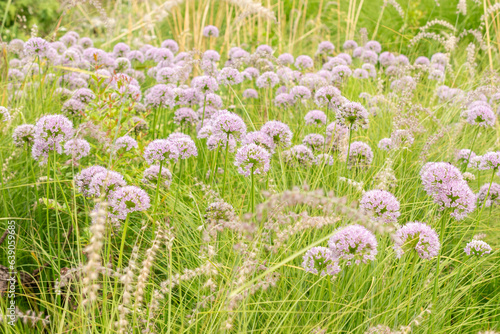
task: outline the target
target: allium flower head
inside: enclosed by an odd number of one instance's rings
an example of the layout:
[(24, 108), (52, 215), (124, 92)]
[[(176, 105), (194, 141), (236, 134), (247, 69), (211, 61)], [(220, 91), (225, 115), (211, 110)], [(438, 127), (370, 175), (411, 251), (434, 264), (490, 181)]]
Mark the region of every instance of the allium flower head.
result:
[(369, 78), (369, 74), (367, 70), (360, 68), (356, 68), (353, 73), (353, 77), (357, 79), (367, 79)]
[(391, 138), (384, 138), (380, 140), (378, 144), (378, 147), (383, 150), (388, 151), (391, 149), (392, 145), (392, 143)]
[(305, 145), (295, 145), (290, 149), (282, 153), (285, 161), (292, 166), (297, 166), (295, 165), (304, 166), (310, 166), (315, 162), (315, 158), (313, 153), (311, 149)]
[(295, 61), (295, 67), (301, 70), (306, 69), (312, 68), (314, 65), (314, 63), (311, 57), (305, 55), (301, 55), (297, 57)]
[(476, 154), (472, 151), (469, 149), (462, 149), (456, 152), (456, 159), (459, 164), (468, 164), (468, 167), (471, 167), (471, 162), (476, 156)]
[(263, 125), (260, 131), (261, 131), (271, 137), (275, 145), (279, 147), (290, 147), (293, 134), (288, 125), (279, 121), (269, 121)]
[(311, 93), (310, 89), (304, 86), (295, 86), (291, 88), (290, 93), (290, 94), (294, 101), (299, 102), (297, 101), (302, 101), (307, 100), (311, 98)]
[(325, 144), (325, 139), (323, 135), (317, 134), (309, 134), (305, 136), (302, 143), (308, 146), (313, 150), (320, 150), (324, 148)]
[(138, 146), (138, 144), (136, 140), (128, 135), (126, 135), (116, 139), (114, 146), (114, 150), (119, 150), (123, 148), (125, 148), (126, 151), (130, 151), (131, 149), (139, 147)]
[(494, 127), (497, 117), (491, 108), (491, 107), (483, 105), (478, 105), (466, 111), (466, 119), (469, 124), (474, 125), (478, 125), (482, 127)]
[(179, 51), (179, 47), (177, 42), (176, 41), (171, 39), (166, 39), (168, 40), (164, 40), (161, 44), (161, 48), (166, 48), (170, 50), (171, 52), (175, 54), (176, 53)]
[(368, 117), (368, 113), (364, 107), (360, 103), (354, 102), (349, 102), (342, 105), (338, 110), (336, 114), (336, 118), (339, 123), (353, 130), (360, 128), (367, 128), (369, 122)]
[(319, 127), (322, 126), (326, 125), (327, 117), (325, 113), (323, 111), (319, 110), (312, 110), (307, 113), (304, 118), (305, 120), (306, 125), (314, 125)]
[(326, 165), (332, 166), (334, 164), (334, 160), (332, 156), (331, 155), (326, 153), (322, 153), (322, 154), (317, 155), (315, 159), (315, 164), (319, 166)]
[(225, 86), (229, 86), (236, 85), (242, 82), (243, 78), (241, 74), (237, 69), (230, 67), (224, 67), (219, 73), (218, 78), (217, 78), (219, 83)]
[(146, 211), (150, 206), (150, 200), (148, 194), (143, 190), (135, 186), (126, 186), (120, 188), (114, 192), (109, 202), (109, 206), (110, 210), (109, 215), (112, 219), (118, 219), (122, 220), (126, 219), (128, 213), (139, 211)]
[(219, 37), (219, 30), (216, 26), (210, 25), (209, 25), (203, 28), (203, 36), (206, 37)]
[(471, 242), (467, 243), (466, 247), (464, 248), (464, 252), (469, 256), (476, 256), (481, 257), (485, 255), (486, 254), (490, 254), (492, 250), (491, 246), (487, 243), (481, 240), (472, 240)]
[(254, 89), (246, 89), (242, 94), (245, 99), (250, 99), (250, 98), (254, 99), (258, 99), (258, 92)]
[(346, 261), (346, 265), (365, 263), (375, 260), (375, 256), (377, 255), (377, 249), (378, 243), (373, 233), (368, 230), (364, 227), (360, 225), (354, 224), (341, 228), (332, 236), (328, 242), (328, 245), (334, 257), (341, 259)]
[(333, 52), (335, 48), (335, 47), (331, 42), (327, 41), (322, 41), (318, 46), (317, 53), (322, 54), (329, 54)]
[(294, 62), (294, 56), (289, 53), (284, 53), (278, 56), (278, 62), (283, 65), (287, 65), (295, 63)]
[(92, 197), (96, 198), (103, 195), (108, 196), (112, 196), (113, 192), (114, 192), (121, 187), (126, 186), (126, 182), (124, 179), (123, 175), (117, 172), (105, 170), (105, 171), (97, 173), (93, 175), (88, 186), (88, 190), (87, 193), (88, 197)]
[(192, 86), (198, 90), (203, 94), (209, 93), (213, 93), (219, 89), (218, 84), (216, 79), (210, 76), (197, 76), (199, 77), (195, 77), (192, 81)]
[(339, 89), (333, 86), (325, 86), (318, 89), (315, 94), (315, 103), (320, 107), (327, 105), (329, 109), (336, 111), (342, 104), (341, 99), (341, 93)]
[(286, 93), (281, 93), (277, 95), (274, 100), (274, 104), (278, 107), (285, 108), (285, 109), (291, 107), (294, 103), (293, 97), (290, 94)]
[(87, 197), (92, 197), (92, 195), (89, 191), (89, 187), (92, 180), (93, 176), (99, 173), (106, 172), (106, 168), (96, 165), (84, 169), (74, 177), (76, 187), (80, 193)]
[(246, 133), (246, 125), (241, 117), (233, 113), (226, 113), (228, 114), (223, 114), (219, 116), (213, 120), (214, 130), (214, 134), (219, 134), (226, 137), (230, 135), (234, 136), (235, 138), (239, 138)]
[(409, 147), (413, 144), (414, 140), (413, 134), (408, 130), (402, 129), (398, 129), (393, 132), (390, 139), (391, 141), (391, 146), (393, 149), (400, 148)]
[(334, 257), (330, 249), (326, 247), (313, 247), (307, 251), (303, 257), (303, 261), (302, 266), (306, 272), (309, 272), (318, 275), (323, 276), (328, 275), (333, 276), (339, 273), (341, 269), (338, 263), (338, 259)]
[(9, 122), (11, 119), (12, 118), (7, 108), (0, 106), (0, 122)]
[(12, 136), (14, 144), (17, 146), (24, 146), (24, 144), (30, 146), (33, 144), (35, 136), (35, 126), (31, 124), (24, 124), (19, 126), (14, 130), (14, 131)]
[(127, 44), (120, 42), (116, 44), (115, 45), (113, 48), (113, 54), (117, 57), (125, 57), (130, 50), (130, 48)]
[(40, 118), (35, 125), (35, 140), (32, 151), (33, 157), (37, 160), (41, 157), (45, 158), (42, 161), (47, 157), (49, 151), (54, 150), (59, 153), (62, 153), (62, 148), (61, 143), (70, 139), (73, 134), (73, 124), (65, 116), (59, 115), (48, 115)]
[(349, 159), (348, 163), (349, 167), (368, 167), (371, 163), (373, 159), (373, 153), (369, 145), (363, 142), (359, 141), (354, 141), (356, 142), (351, 143), (349, 155)]
[[(153, 165), (143, 171), (143, 177), (142, 182), (150, 184), (156, 186), (158, 181), (158, 177), (160, 172), (160, 166), (158, 165)], [(161, 171), (160, 183), (163, 182), (163, 185), (168, 188), (170, 187), (172, 179), (172, 175), (168, 168), (162, 166)]]
[(276, 146), (276, 145), (271, 137), (262, 131), (255, 131), (251, 132), (248, 132), (242, 139), (242, 144), (244, 145), (255, 144), (264, 148), (267, 150), (271, 153), (273, 153)]
[(439, 254), (440, 247), (441, 247), (438, 235), (434, 229), (424, 223), (418, 222), (409, 222), (397, 230), (395, 234), (395, 243), (394, 248), (396, 252), (396, 255), (399, 259), (403, 253), (415, 250), (420, 258), (427, 260), (431, 259)]
[(269, 72), (265, 72), (257, 78), (256, 83), (257, 87), (262, 88), (271, 88), (275, 86), (280, 82), (279, 78), (277, 74), (271, 71), (267, 71)]
[(81, 139), (75, 138), (70, 140), (65, 143), (64, 148), (65, 154), (69, 155), (71, 156), (73, 161), (77, 161), (84, 157), (88, 155), (90, 151), (90, 146), (88, 142), (84, 139)]
[(149, 164), (153, 164), (159, 162), (173, 160), (171, 161), (176, 162), (180, 154), (177, 145), (170, 140), (164, 139), (157, 139), (148, 144), (144, 151), (144, 157)]
[(386, 67), (390, 65), (393, 65), (396, 59), (396, 57), (390, 52), (389, 52), (385, 51), (387, 52), (382, 52), (379, 57), (379, 61), (382, 66)]
[(198, 114), (192, 109), (187, 107), (183, 107), (176, 110), (174, 116), (174, 122), (179, 125), (190, 124), (195, 124), (198, 120)]
[(369, 41), (365, 44), (364, 48), (368, 50), (370, 50), (378, 54), (379, 53), (381, 52), (382, 48), (379, 42), (377, 41)]
[(348, 40), (344, 42), (343, 47), (344, 50), (353, 50), (357, 48), (358, 46), (358, 45), (355, 41), (351, 40)]
[(197, 156), (198, 154), (196, 145), (190, 136), (182, 133), (173, 133), (169, 135), (167, 139), (175, 144), (179, 153), (179, 157), (182, 159), (187, 159), (192, 156)]
[(481, 156), (480, 161), (478, 168), (478, 169), (483, 170), (492, 170), (490, 169), (498, 170), (500, 167), (500, 151), (497, 151), (493, 152), (488, 152)]
[(360, 208), (375, 220), (380, 221), (386, 223), (395, 223), (400, 215), (399, 208), (400, 210), (400, 204), (396, 197), (388, 191), (382, 190), (371, 190), (364, 193), (360, 202)]
[(81, 116), (83, 115), (86, 108), (86, 104), (77, 99), (72, 98), (64, 102), (64, 103), (61, 110), (65, 115), (72, 116)]
[(494, 183), (487, 183), (482, 186), (481, 187), (477, 195), (477, 198), (480, 204), (484, 203), (484, 207), (489, 207), (493, 205), (500, 205), (500, 184), (496, 183), (492, 182)]
[(45, 40), (43, 38), (37, 37), (33, 37), (28, 40), (24, 45), (24, 49), (26, 53), (27, 54), (31, 56), (36, 56), (41, 57), (45, 56), (47, 51), (49, 47), (49, 43)]
[(423, 185), (425, 190), (429, 195), (433, 195), (438, 193), (445, 188), (447, 184), (458, 181), (462, 181), (463, 178), (459, 170), (454, 166), (448, 163), (442, 162), (429, 162), (422, 167), (420, 174)]
[(238, 168), (238, 172), (243, 175), (247, 177), (252, 174), (264, 174), (268, 172), (270, 168), (270, 162), (271, 154), (264, 148), (255, 144), (249, 144), (243, 146), (237, 150), (234, 163)]
[(332, 75), (332, 79), (336, 82), (341, 82), (345, 80), (352, 75), (352, 70), (346, 65), (339, 65), (334, 67), (331, 71)]
[(449, 214), (457, 220), (463, 220), (467, 215), (475, 210), (476, 206), (476, 196), (470, 188), (466, 181), (462, 180), (460, 181), (456, 181), (444, 184), (440, 189), (438, 193), (434, 195), (434, 201), (440, 205), (440, 210), (449, 209), (453, 211)]
[(81, 89), (77, 89), (73, 94), (72, 98), (78, 100), (83, 103), (88, 103), (95, 99), (95, 95), (90, 89), (86, 88), (79, 88)]
[(336, 148), (340, 143), (340, 142), (348, 136), (349, 130), (346, 126), (337, 122), (331, 122), (326, 128), (326, 133), (327, 141), (328, 143)]

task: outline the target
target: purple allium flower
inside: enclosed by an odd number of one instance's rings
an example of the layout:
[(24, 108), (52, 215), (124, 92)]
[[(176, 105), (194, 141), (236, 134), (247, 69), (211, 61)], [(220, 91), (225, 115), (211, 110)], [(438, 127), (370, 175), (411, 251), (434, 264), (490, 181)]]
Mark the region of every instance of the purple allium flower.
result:
[(384, 138), (380, 140), (378, 144), (378, 148), (383, 150), (388, 151), (390, 150), (392, 146), (392, 142), (390, 138)]
[(259, 45), (256, 50), (256, 53), (263, 53), (272, 54), (273, 52), (272, 48), (269, 46), (265, 44), (261, 44), (263, 45)]
[(318, 46), (317, 53), (322, 54), (328, 54), (333, 52), (335, 48), (335, 47), (331, 42), (327, 41), (322, 41)]
[(170, 63), (173, 61), (174, 57), (172, 51), (167, 48), (160, 48), (153, 50), (153, 59), (156, 63), (165, 62)]
[(438, 193), (444, 190), (446, 185), (454, 182), (463, 181), (463, 178), (459, 170), (454, 166), (448, 163), (444, 162), (430, 162), (425, 164), (422, 168), (420, 172), (420, 176), (425, 190), (429, 195), (433, 196)]
[(197, 76), (199, 77), (195, 77), (192, 81), (192, 86), (198, 90), (203, 94), (209, 93), (213, 93), (219, 89), (217, 81), (215, 78), (208, 76)]
[(354, 102), (347, 102), (341, 106), (338, 110), (336, 114), (336, 118), (339, 123), (353, 130), (357, 130), (359, 127), (364, 128), (368, 128), (368, 113), (364, 107), (360, 103)]
[(446, 67), (448, 63), (449, 59), (449, 58), (446, 54), (440, 53), (435, 53), (431, 58), (431, 63), (439, 64), (444, 67)]
[(179, 153), (181, 159), (187, 159), (192, 156), (197, 156), (198, 154), (196, 145), (189, 135), (177, 132), (169, 135), (167, 139), (175, 144)]
[(59, 153), (62, 153), (62, 148), (61, 143), (70, 139), (73, 134), (73, 124), (64, 115), (48, 115), (40, 118), (35, 125), (35, 139), (32, 151), (33, 156), (37, 161), (41, 156), (42, 158), (41, 162), (43, 163), (48, 155), (48, 151), (54, 150)]
[(227, 136), (228, 135), (217, 134), (213, 134), (208, 137), (208, 138), (206, 143), (209, 150), (214, 150), (220, 147), (224, 147), (228, 146), (228, 150), (233, 153), (236, 148), (237, 144), (235, 137), (231, 135)]
[(364, 48), (372, 51), (378, 54), (379, 53), (380, 53), (382, 49), (380, 43), (377, 41), (369, 41), (365, 44)]
[(245, 80), (251, 80), (254, 78), (260, 77), (259, 76), (259, 70), (253, 67), (249, 67), (245, 69), (244, 69), (241, 73)]
[(206, 37), (219, 37), (219, 30), (216, 26), (210, 25), (209, 25), (203, 28), (203, 36)]
[(277, 59), (279, 64), (286, 65), (293, 64), (294, 62), (294, 56), (289, 53), (284, 53), (280, 55), (279, 55)]
[(148, 144), (144, 151), (144, 157), (149, 164), (153, 164), (157, 162), (173, 160), (171, 161), (176, 162), (179, 157), (180, 153), (178, 149), (177, 145), (170, 140), (164, 139), (157, 139)]
[(31, 124), (24, 124), (15, 128), (15, 129), (12, 135), (13, 141), (15, 145), (19, 147), (24, 146), (24, 144), (30, 146), (34, 143), (35, 135), (35, 126)]
[(231, 85), (236, 85), (242, 82), (243, 78), (241, 74), (237, 69), (230, 67), (224, 67), (219, 73), (218, 78), (217, 78), (219, 83), (225, 86)]
[(353, 77), (357, 79), (367, 79), (369, 78), (369, 74), (367, 70), (360, 68), (356, 68), (353, 73)]
[(217, 62), (220, 60), (220, 56), (218, 52), (214, 50), (208, 50), (204, 52), (202, 58), (204, 60), (208, 60), (212, 62)]
[(168, 40), (164, 40), (161, 44), (161, 48), (166, 48), (170, 50), (171, 52), (175, 54), (176, 53), (179, 51), (179, 47), (177, 42), (176, 41), (171, 39), (166, 39)]
[(375, 66), (372, 64), (370, 64), (366, 63), (362, 65), (362, 69), (366, 70), (367, 71), (369, 76), (373, 78), (376, 78), (377, 76), (377, 72)]
[(361, 262), (366, 263), (375, 260), (375, 256), (377, 255), (377, 248), (378, 244), (374, 234), (361, 225), (354, 224), (341, 228), (332, 236), (328, 242), (328, 245), (334, 257), (344, 260), (348, 266), (355, 264), (359, 265)]
[(286, 162), (292, 166), (297, 166), (295, 165), (304, 166), (310, 166), (315, 162), (315, 158), (313, 153), (311, 149), (304, 145), (296, 145), (288, 150), (283, 152), (283, 157)]
[(271, 137), (262, 131), (254, 131), (252, 132), (248, 132), (242, 139), (242, 144), (244, 145), (255, 144), (263, 147), (270, 152), (273, 153), (275, 149), (276, 145)]
[(472, 240), (471, 242), (467, 243), (466, 247), (464, 248), (464, 252), (469, 256), (473, 255), (476, 256), (481, 257), (485, 255), (486, 254), (490, 254), (492, 250), (491, 246), (487, 243), (481, 240)]
[(352, 58), (349, 54), (345, 53), (339, 53), (336, 57), (336, 58), (341, 59), (345, 61), (345, 64), (342, 65), (351, 65), (352, 63)]
[(358, 58), (362, 56), (362, 55), (365, 51), (365, 48), (361, 47), (356, 47), (353, 51), (352, 55), (354, 58)]
[(161, 84), (157, 84), (146, 91), (145, 95), (145, 99), (146, 105), (157, 108), (163, 106), (169, 106), (174, 103), (173, 98), (173, 88), (176, 86)]
[(366, 63), (369, 63), (374, 65), (377, 64), (378, 60), (378, 58), (377, 53), (373, 52), (375, 51), (365, 50), (361, 56), (361, 60)]
[(426, 66), (430, 65), (430, 61), (427, 57), (423, 56), (421, 56), (417, 58), (414, 63), (415, 65), (419, 65)]
[(349, 131), (348, 128), (343, 125), (336, 122), (331, 122), (326, 128), (326, 136), (327, 142), (335, 148), (339, 145), (341, 141), (347, 137)]
[(372, 190), (364, 193), (360, 202), (360, 207), (363, 211), (374, 219), (374, 220), (386, 223), (396, 223), (397, 219), (400, 215), (399, 208), (400, 210), (400, 204), (396, 197), (388, 191), (382, 190)]
[(209, 93), (205, 95), (205, 99), (204, 101), (200, 101), (200, 105), (201, 104), (205, 103), (207, 107), (208, 106), (213, 107), (217, 109), (222, 109), (223, 105), (223, 103), (222, 98), (218, 95), (214, 93)]
[(318, 89), (315, 94), (315, 102), (318, 106), (322, 107), (323, 106), (328, 105), (328, 108), (336, 111), (341, 104), (341, 94), (340, 90), (333, 86), (325, 86)]
[(435, 230), (426, 224), (419, 222), (409, 222), (397, 230), (395, 234), (395, 243), (394, 248), (396, 252), (396, 257), (399, 258), (405, 253), (413, 250), (417, 251), (418, 256), (422, 259), (429, 260), (438, 255), (441, 246), (440, 244), (439, 237)]
[(43, 38), (37, 37), (33, 37), (28, 40), (24, 45), (24, 49), (26, 53), (27, 54), (31, 56), (36, 56), (41, 57), (45, 56), (47, 51), (49, 47), (49, 43), (45, 40)]
[(169, 84), (167, 83), (175, 84), (178, 82), (179, 78), (175, 69), (170, 67), (166, 67), (159, 69), (156, 73), (156, 79), (158, 83)]
[(390, 65), (393, 65), (396, 59), (396, 58), (391, 52), (385, 51), (387, 52), (382, 52), (379, 56), (379, 60), (380, 64), (384, 67), (386, 67)]
[(7, 108), (2, 106), (0, 106), (0, 121), (5, 123), (9, 122), (12, 118)]
[(344, 50), (353, 50), (357, 48), (358, 46), (358, 45), (355, 41), (351, 40), (348, 40), (344, 42), (343, 47)]
[(399, 129), (397, 130), (396, 130), (392, 133), (390, 138), (391, 142), (391, 146), (393, 149), (412, 146), (414, 139), (413, 135), (410, 130)]
[(459, 164), (468, 164), (468, 167), (472, 166), (470, 164), (470, 163), (476, 156), (476, 154), (472, 151), (469, 149), (462, 149), (456, 152), (456, 159)]
[(93, 40), (88, 37), (81, 37), (83, 38), (79, 39), (78, 44), (82, 46), (85, 50), (86, 49), (93, 46)]
[(174, 122), (179, 125), (189, 124), (194, 125), (198, 120), (198, 115), (193, 109), (185, 107), (176, 110), (174, 116)]
[(253, 99), (258, 99), (258, 92), (254, 89), (246, 89), (242, 94), (244, 98), (248, 99), (252, 98)]
[(116, 151), (121, 149), (125, 147), (126, 151), (130, 151), (131, 149), (139, 147), (138, 146), (138, 144), (136, 140), (128, 135), (126, 135), (116, 139), (114, 146), (114, 150)]
[(87, 104), (93, 100), (95, 99), (95, 95), (90, 89), (86, 88), (79, 88), (81, 89), (77, 89), (73, 94), (72, 99), (75, 99), (83, 103)]
[(483, 202), (485, 207), (489, 207), (493, 205), (500, 205), (500, 184), (496, 183), (492, 182), (494, 183), (487, 183), (482, 186), (481, 187), (477, 195), (477, 199), (481, 205)]
[(271, 137), (274, 143), (278, 147), (286, 147), (290, 146), (293, 135), (288, 125), (279, 121), (269, 121), (263, 125), (260, 131), (261, 131)]
[(131, 63), (129, 59), (124, 57), (119, 57), (115, 59), (115, 71), (118, 72), (124, 72), (131, 68)]
[(449, 214), (457, 220), (463, 220), (467, 215), (475, 210), (476, 206), (476, 197), (468, 185), (466, 181), (461, 180), (443, 184), (438, 193), (433, 195), (434, 201), (440, 205), (440, 210), (450, 209), (454, 211)]
[(480, 159), (480, 162), (478, 167), (476, 167), (480, 170), (492, 170), (490, 169), (498, 170), (500, 166), (500, 151), (496, 151), (494, 152), (488, 152), (483, 155)]
[(260, 88), (271, 88), (275, 86), (279, 83), (279, 78), (277, 74), (273, 72), (269, 71), (268, 71), (259, 76), (256, 81), (256, 86)]
[(180, 94), (178, 96), (178, 105), (194, 105), (199, 103), (203, 103), (202, 100), (201, 94), (197, 89), (193, 88), (186, 88), (180, 90)]
[(305, 55), (301, 55), (297, 57), (294, 64), (296, 68), (297, 68), (300, 70), (308, 69), (313, 67), (314, 65), (314, 63), (311, 57)]
[(137, 50), (132, 50), (127, 54), (127, 58), (132, 62), (132, 61), (136, 61), (140, 63), (143, 63), (145, 60), (144, 54), (141, 51)]
[(327, 275), (334, 276), (339, 273), (341, 269), (338, 263), (338, 259), (334, 257), (330, 249), (326, 247), (313, 247), (307, 251), (303, 257), (303, 261), (302, 266), (306, 272), (309, 272), (318, 275), (323, 276)]
[(252, 143), (252, 144), (245, 145), (238, 149), (236, 154), (235, 159), (234, 165), (238, 167), (238, 172), (246, 177), (250, 176), (252, 174), (264, 174), (268, 172), (270, 168), (270, 161), (271, 155), (266, 149), (261, 146)]
[(121, 187), (126, 186), (126, 182), (122, 174), (112, 171), (106, 170), (101, 172), (95, 173), (90, 180), (88, 185), (88, 189), (85, 194), (88, 197), (92, 197), (97, 198), (103, 195), (106, 196), (112, 197), (112, 194)]
[(318, 127), (326, 125), (327, 117), (325, 113), (323, 111), (319, 110), (311, 110), (304, 117), (306, 125), (311, 125), (318, 126)]
[(295, 86), (291, 88), (290, 93), (294, 101), (299, 102), (297, 101), (302, 101), (307, 100), (311, 98), (311, 93), (310, 89), (304, 86)]
[(478, 105), (469, 109), (466, 113), (466, 119), (469, 124), (474, 125), (478, 125), (482, 127), (494, 127), (497, 117), (491, 108), (491, 107), (484, 105)]
[[(158, 181), (158, 177), (160, 172), (160, 166), (158, 165), (153, 165), (143, 171), (143, 177), (142, 182), (156, 186)], [(160, 184), (164, 180), (163, 184), (168, 188), (170, 187), (172, 179), (172, 175), (169, 169), (164, 166), (162, 166), (161, 171)]]
[(287, 108), (291, 107), (294, 103), (293, 97), (290, 94), (286, 93), (280, 93), (275, 97), (274, 102), (275, 106), (286, 109)]
[(325, 145), (325, 139), (323, 135), (319, 134), (316, 134), (312, 133), (314, 134), (309, 134), (305, 136), (303, 140), (303, 144), (308, 145), (313, 151), (316, 150), (321, 150)]
[(89, 191), (90, 184), (94, 176), (99, 173), (107, 172), (106, 168), (96, 165), (84, 169), (74, 177), (75, 184), (79, 192), (83, 194), (86, 197), (92, 197), (92, 195)]
[(214, 133), (219, 135), (226, 136), (232, 135), (237, 139), (244, 135), (246, 132), (246, 125), (241, 117), (233, 113), (226, 113), (228, 114), (223, 114), (219, 116), (213, 120), (214, 129)]
[(143, 190), (135, 186), (124, 186), (115, 191), (111, 197), (109, 202), (109, 206), (110, 210), (109, 215), (112, 219), (118, 219), (122, 220), (126, 219), (127, 215), (132, 212), (139, 211), (146, 211), (150, 206), (150, 200), (148, 194)]
[(67, 141), (64, 146), (64, 150), (65, 154), (72, 156), (72, 161), (77, 161), (84, 157), (88, 155), (90, 151), (90, 146), (88, 142), (84, 139), (72, 139), (68, 141)]
[(332, 156), (329, 154), (324, 153), (317, 155), (315, 159), (315, 164), (320, 166), (324, 165), (328, 165), (331, 166), (334, 164), (334, 160)]
[(335, 82), (340, 82), (346, 79), (352, 75), (352, 70), (346, 65), (338, 65), (331, 69), (332, 75), (332, 80), (337, 81)]
[(369, 145), (363, 142), (359, 141), (354, 141), (356, 142), (351, 143), (349, 154), (349, 159), (348, 163), (349, 167), (368, 167), (371, 163), (373, 159), (373, 153)]
[(115, 57), (125, 57), (128, 53), (130, 51), (130, 47), (127, 44), (120, 42), (113, 47), (113, 53)]

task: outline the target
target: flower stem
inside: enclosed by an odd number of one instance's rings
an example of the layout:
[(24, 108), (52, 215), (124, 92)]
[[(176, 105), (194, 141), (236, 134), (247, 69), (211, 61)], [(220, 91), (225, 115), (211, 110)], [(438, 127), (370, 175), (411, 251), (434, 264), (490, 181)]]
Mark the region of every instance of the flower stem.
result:
[(223, 182), (223, 186), (222, 197), (224, 197), (225, 193), (226, 180), (227, 170), (228, 155), (229, 145), (229, 135), (228, 133), (227, 137), (225, 153), (225, 160), (224, 169)]

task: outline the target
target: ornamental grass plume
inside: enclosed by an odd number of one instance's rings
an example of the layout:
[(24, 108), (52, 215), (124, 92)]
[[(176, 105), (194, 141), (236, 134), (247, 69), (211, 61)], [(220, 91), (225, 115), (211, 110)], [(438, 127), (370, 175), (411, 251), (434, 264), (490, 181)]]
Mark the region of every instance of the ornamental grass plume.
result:
[(344, 261), (347, 266), (355, 264), (366, 263), (375, 260), (375, 256), (377, 255), (377, 249), (378, 243), (373, 233), (368, 230), (364, 227), (360, 225), (354, 224), (338, 229), (336, 233), (328, 240), (328, 245), (334, 257)]
[(419, 257), (426, 260), (432, 259), (438, 255), (441, 246), (438, 235), (434, 229), (424, 223), (418, 222), (409, 222), (398, 229), (394, 235), (395, 243), (394, 248), (396, 252), (396, 257), (400, 258), (405, 252), (416, 251)]
[(309, 272), (318, 275), (323, 276), (327, 275), (334, 276), (340, 272), (341, 270), (337, 259), (329, 248), (325, 247), (313, 247), (306, 252), (303, 258), (302, 266), (306, 272)]

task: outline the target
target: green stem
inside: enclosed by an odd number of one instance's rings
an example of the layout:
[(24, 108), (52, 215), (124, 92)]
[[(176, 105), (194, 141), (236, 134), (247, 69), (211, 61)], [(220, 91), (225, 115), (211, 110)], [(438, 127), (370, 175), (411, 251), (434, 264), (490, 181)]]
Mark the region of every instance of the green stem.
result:
[(225, 193), (226, 180), (227, 170), (228, 155), (229, 145), (229, 135), (228, 133), (227, 137), (225, 153), (225, 160), (224, 169), (223, 182), (223, 186), (222, 197), (224, 197)]
[(159, 192), (160, 182), (162, 174), (161, 175), (162, 171), (163, 161), (160, 161), (160, 166), (158, 175), (157, 180), (156, 191), (155, 198), (155, 202), (153, 212), (153, 214), (155, 214), (157, 209), (159, 197)]

